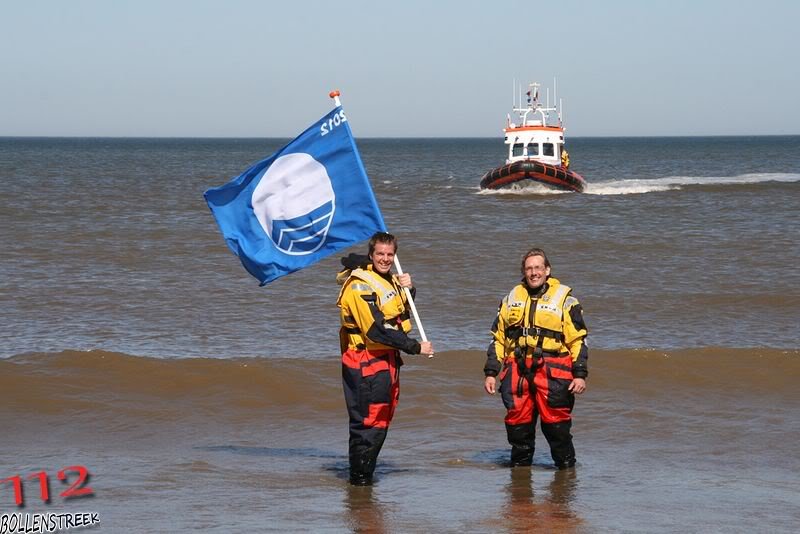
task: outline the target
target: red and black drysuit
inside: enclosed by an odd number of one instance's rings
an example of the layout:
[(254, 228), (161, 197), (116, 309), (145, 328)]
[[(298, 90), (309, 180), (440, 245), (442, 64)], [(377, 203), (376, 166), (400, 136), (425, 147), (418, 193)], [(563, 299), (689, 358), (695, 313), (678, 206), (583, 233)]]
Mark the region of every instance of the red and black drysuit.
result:
[(351, 484), (370, 484), (375, 468), (377, 457), (382, 447), (399, 398), (399, 369), (403, 362), (398, 351), (414, 354), (420, 354), (420, 343), (408, 336), (411, 326), (403, 292), (391, 274), (381, 275), (368, 267), (339, 274), (339, 280), (347, 276), (337, 303), (341, 309), (340, 339), (342, 351), (342, 375), (345, 400), (350, 420), (349, 456)]

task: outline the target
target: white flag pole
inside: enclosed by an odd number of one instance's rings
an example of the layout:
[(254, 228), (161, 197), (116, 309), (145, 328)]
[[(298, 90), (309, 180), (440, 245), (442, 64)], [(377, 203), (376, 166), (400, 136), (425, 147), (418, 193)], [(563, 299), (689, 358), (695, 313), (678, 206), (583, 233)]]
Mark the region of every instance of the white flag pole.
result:
[[(428, 340), (421, 322), (409, 288), (403, 287), (404, 291), (411, 309), (411, 311), (423, 342), (427, 342)], [(340, 97), (339, 99), (340, 93), (337, 89), (329, 93), (330, 98), (334, 99), (334, 102), (337, 107), (341, 106)], [(394, 263), (399, 275), (403, 274), (398, 257), (395, 254)], [(429, 358), (433, 358), (433, 354), (429, 354)]]
[[(411, 311), (423, 342), (427, 342), (428, 340), (421, 322), (413, 299), (409, 287), (403, 287), (404, 291), (411, 309)], [(394, 264), (399, 275), (403, 275), (403, 272), (397, 254), (394, 257)], [(427, 357), (432, 358), (435, 354), (431, 354)]]

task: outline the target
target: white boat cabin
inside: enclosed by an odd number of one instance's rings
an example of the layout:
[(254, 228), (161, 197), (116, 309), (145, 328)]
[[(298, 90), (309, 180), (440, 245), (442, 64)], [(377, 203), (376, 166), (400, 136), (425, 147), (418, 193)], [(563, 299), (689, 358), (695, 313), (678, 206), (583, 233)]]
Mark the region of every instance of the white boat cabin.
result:
[[(561, 165), (561, 157), (564, 145), (564, 130), (561, 119), (562, 114), (554, 107), (539, 102), (538, 83), (531, 83), (527, 95), (527, 106), (522, 108), (520, 94), (520, 105), (513, 109), (519, 116), (520, 124), (512, 123), (509, 115), (504, 131), (505, 137), (504, 141), (508, 148), (508, 155), (506, 163), (529, 159), (533, 159), (552, 165)], [(556, 112), (558, 119), (556, 123), (549, 123), (550, 112)]]

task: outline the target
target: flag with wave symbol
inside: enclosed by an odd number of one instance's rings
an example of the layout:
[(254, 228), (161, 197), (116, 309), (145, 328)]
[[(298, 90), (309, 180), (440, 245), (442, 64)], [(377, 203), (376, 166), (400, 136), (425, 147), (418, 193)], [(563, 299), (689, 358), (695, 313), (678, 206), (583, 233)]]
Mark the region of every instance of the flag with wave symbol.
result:
[(366, 239), (386, 228), (342, 107), (338, 106), (284, 147), (269, 157), (255, 164), (227, 184), (206, 191), (204, 196), (229, 248), (236, 254), (247, 271), (264, 285), (280, 277), (306, 267), (339, 250)]

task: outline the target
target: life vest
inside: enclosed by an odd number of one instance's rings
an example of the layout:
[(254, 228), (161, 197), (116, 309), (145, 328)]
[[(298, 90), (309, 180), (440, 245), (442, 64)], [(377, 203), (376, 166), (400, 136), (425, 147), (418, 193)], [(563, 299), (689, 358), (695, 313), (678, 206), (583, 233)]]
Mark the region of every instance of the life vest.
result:
[[(372, 341), (365, 336), (354, 317), (350, 316), (342, 306), (342, 301), (346, 292), (353, 291), (363, 294), (374, 295), (376, 299), (376, 304), (384, 315), (384, 328), (399, 329), (407, 333), (411, 331), (412, 326), (401, 289), (394, 279), (390, 282), (370, 269), (357, 268), (351, 271), (343, 283), (342, 288), (337, 299), (337, 306), (342, 307), (341, 320), (340, 339), (343, 349), (349, 348), (365, 348), (369, 350), (392, 349), (392, 347)], [(371, 314), (367, 317), (362, 317), (362, 321), (374, 321)], [(365, 331), (369, 329), (371, 323), (366, 325)], [(343, 277), (339, 276), (337, 281)]]
[(542, 352), (561, 355), (569, 352), (564, 342), (563, 325), (563, 317), (565, 305), (570, 297), (571, 287), (561, 284), (557, 279), (550, 277), (547, 282), (548, 287), (544, 294), (535, 299), (531, 297), (525, 284), (516, 285), (503, 301), (503, 305), (507, 327), (505, 332), (507, 356), (511, 356), (516, 349), (518, 357), (522, 350), (526, 356), (540, 356)]

